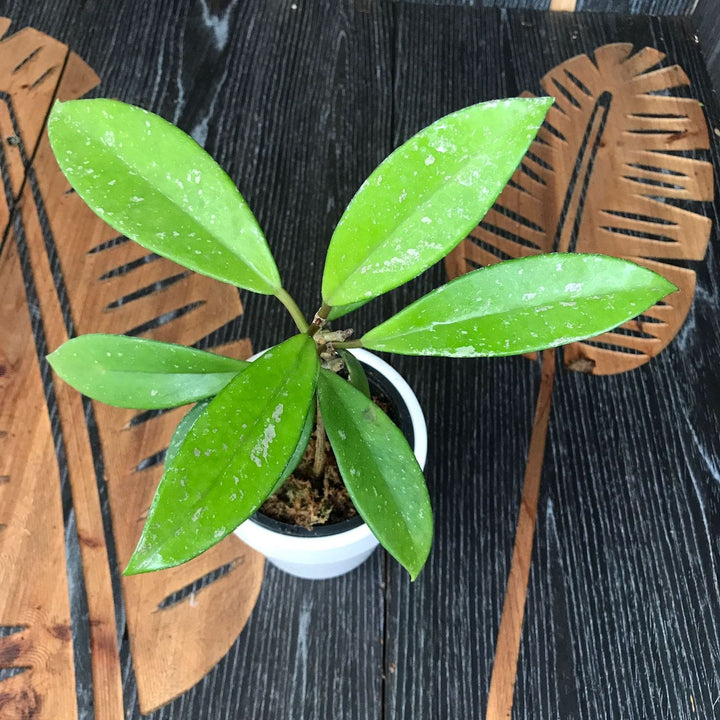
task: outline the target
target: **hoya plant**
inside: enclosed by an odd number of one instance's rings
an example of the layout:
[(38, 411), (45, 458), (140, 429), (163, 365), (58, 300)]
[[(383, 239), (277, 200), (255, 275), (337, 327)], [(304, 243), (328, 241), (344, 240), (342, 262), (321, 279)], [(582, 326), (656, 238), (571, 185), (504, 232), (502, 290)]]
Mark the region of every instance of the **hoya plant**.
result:
[[(172, 124), (140, 108), (106, 99), (56, 103), (49, 118), (49, 135), (56, 159), (72, 186), (101, 219), (139, 244), (192, 270), (249, 291), (274, 296), (289, 310), (298, 332), (251, 363), (195, 349), (134, 337), (99, 334), (72, 338), (48, 357), (60, 377), (91, 398), (124, 408), (157, 409), (196, 403), (176, 429), (166, 456), (164, 472), (139, 542), (124, 573), (142, 573), (182, 564), (214, 545), (251, 516), (291, 473), (304, 451), (317, 417), (321, 418), (346, 488), (358, 512), (383, 546), (416, 578), (427, 558), (433, 534), (432, 512), (423, 474), (403, 434), (370, 398), (361, 368), (346, 349), (356, 347), (401, 354), (461, 357), (503, 356), (540, 350), (600, 334), (634, 317), (676, 288), (649, 270), (616, 258), (574, 254), (539, 255), (479, 269), (438, 288), (354, 339), (336, 323), (348, 312), (419, 275), (453, 249), (485, 215), (516, 168), (541, 125), (552, 99), (527, 97), (478, 104), (448, 115), (419, 132), (385, 159), (360, 187), (339, 221), (329, 242), (317, 311), (309, 321), (283, 285), (263, 232), (231, 179), (198, 144)], [(347, 363), (350, 377), (336, 371)]]

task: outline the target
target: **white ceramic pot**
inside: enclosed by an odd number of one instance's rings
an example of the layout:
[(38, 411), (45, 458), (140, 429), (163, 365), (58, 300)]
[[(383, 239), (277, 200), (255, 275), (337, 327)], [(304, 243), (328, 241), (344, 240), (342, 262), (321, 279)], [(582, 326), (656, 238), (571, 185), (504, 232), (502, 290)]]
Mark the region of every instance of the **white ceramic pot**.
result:
[[(245, 543), (265, 555), (270, 562), (282, 570), (296, 576), (311, 579), (322, 579), (334, 577), (348, 572), (363, 563), (379, 544), (368, 527), (359, 516), (338, 524), (318, 527), (311, 530), (281, 523), (258, 514), (238, 527), (235, 532)], [(408, 438), (420, 466), (424, 468), (427, 451), (427, 430), (425, 420), (416, 396), (405, 380), (385, 361), (365, 350), (355, 348), (352, 353), (366, 366), (371, 384), (373, 374), (377, 379), (378, 384), (388, 386), (383, 389), (393, 404), (399, 406), (404, 404), (405, 408), (398, 407), (399, 425)]]

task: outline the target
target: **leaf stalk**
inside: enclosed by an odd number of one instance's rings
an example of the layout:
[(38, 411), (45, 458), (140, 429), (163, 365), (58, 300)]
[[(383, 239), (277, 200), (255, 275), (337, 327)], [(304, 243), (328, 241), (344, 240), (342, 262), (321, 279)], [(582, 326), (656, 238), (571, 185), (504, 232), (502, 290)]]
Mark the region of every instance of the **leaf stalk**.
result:
[(284, 289), (284, 288), (280, 288), (274, 292), (275, 297), (285, 306), (295, 323), (300, 333), (308, 332), (309, 326), (302, 312), (290, 294)]
[(333, 347), (337, 349), (363, 348), (363, 344), (361, 339), (354, 340), (349, 340), (341, 342), (337, 342), (333, 343)]

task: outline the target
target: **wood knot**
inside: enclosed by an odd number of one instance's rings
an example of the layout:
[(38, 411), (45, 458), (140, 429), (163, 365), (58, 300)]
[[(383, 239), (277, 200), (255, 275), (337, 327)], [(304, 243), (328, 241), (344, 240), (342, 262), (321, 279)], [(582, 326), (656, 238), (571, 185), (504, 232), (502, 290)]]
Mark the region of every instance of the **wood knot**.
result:
[(24, 688), (20, 691), (15, 693), (7, 692), (0, 693), (0, 716), (5, 717), (14, 717), (29, 720), (40, 716), (43, 704), (43, 697), (31, 688)]
[(70, 625), (64, 624), (56, 624), (51, 627), (50, 631), (53, 636), (59, 640), (67, 642), (72, 639), (72, 631)]
[(14, 642), (8, 642), (3, 644), (2, 648), (0, 648), (0, 667), (4, 668), (11, 667), (19, 657), (22, 651), (21, 643), (16, 641)]
[(81, 544), (89, 548), (93, 549), (98, 548), (103, 546), (102, 542), (90, 536), (78, 533), (78, 538)]

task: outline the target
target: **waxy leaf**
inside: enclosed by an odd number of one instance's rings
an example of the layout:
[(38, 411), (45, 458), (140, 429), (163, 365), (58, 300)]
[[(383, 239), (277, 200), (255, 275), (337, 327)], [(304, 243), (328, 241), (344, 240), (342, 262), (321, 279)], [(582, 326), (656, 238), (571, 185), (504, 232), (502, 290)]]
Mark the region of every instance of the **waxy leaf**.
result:
[(186, 413), (178, 424), (172, 436), (166, 451), (164, 462), (166, 466), (170, 466), (178, 452), (193, 424), (209, 405), (211, 401), (209, 398), (197, 403)]
[(368, 380), (362, 365), (352, 353), (344, 349), (340, 349), (338, 352), (343, 361), (348, 372), (348, 380), (353, 386), (364, 394), (367, 398), (371, 398), (371, 393)]
[(191, 559), (218, 542), (254, 513), (268, 496), (285, 470), (299, 442), (314, 395), (319, 365), (314, 342), (306, 335), (297, 335), (262, 355), (215, 397), (192, 425), (182, 445), (166, 469), (152, 504), (141, 538), (125, 573), (135, 574), (174, 566)]
[(294, 453), (288, 461), (279, 479), (269, 494), (271, 495), (278, 491), (297, 467), (302, 459), (309, 442), (316, 423), (316, 410), (317, 402), (312, 402), (308, 410), (301, 435)]
[(517, 98), (483, 103), (460, 110), (437, 121), (414, 136), (379, 165), (357, 192), (339, 222), (328, 249), (322, 287), (324, 303), (333, 306), (345, 306), (365, 301), (400, 285), (415, 277), (447, 254), (476, 226), (497, 198), (534, 138), (552, 102), (552, 98)]
[(92, 398), (117, 407), (141, 409), (157, 409), (175, 407), (215, 395), (248, 366), (247, 362), (183, 346), (128, 336), (104, 334), (88, 334), (69, 340), (46, 358), (58, 375), (80, 392)]
[(677, 288), (656, 273), (627, 261), (608, 256), (573, 254), (544, 254), (505, 262), (469, 273), (431, 292), (372, 330), (361, 339), (364, 347), (403, 354), (463, 357), (512, 355), (554, 347), (597, 335), (611, 329), (636, 316)]
[(108, 99), (56, 102), (49, 117), (48, 129), (51, 145), (61, 169), (77, 192), (98, 216), (118, 231), (147, 248), (186, 267), (209, 276), (258, 293), (272, 294), (281, 287), (278, 271), (263, 234), (252, 213), (230, 178), (201, 146), (186, 134), (162, 118), (135, 106)]
[(393, 422), (366, 396), (334, 373), (322, 369), (318, 382), (318, 396), (326, 430), (344, 482), (357, 510), (381, 544), (406, 568), (414, 581), (424, 564), (430, 551), (433, 531), (432, 511), (422, 471), (405, 437)]
[[(280, 478), (270, 493), (270, 496), (279, 490), (301, 461), (307, 447), (315, 425), (316, 415), (315, 403), (310, 404), (300, 439), (294, 452)], [(165, 465), (169, 467), (172, 463), (186, 436), (195, 422), (210, 404), (210, 400), (206, 399), (193, 406), (186, 414), (176, 428), (168, 446), (165, 457)]]
[(367, 304), (372, 298), (348, 305), (336, 306), (332, 307), (327, 318), (329, 322), (331, 322), (347, 315)]

